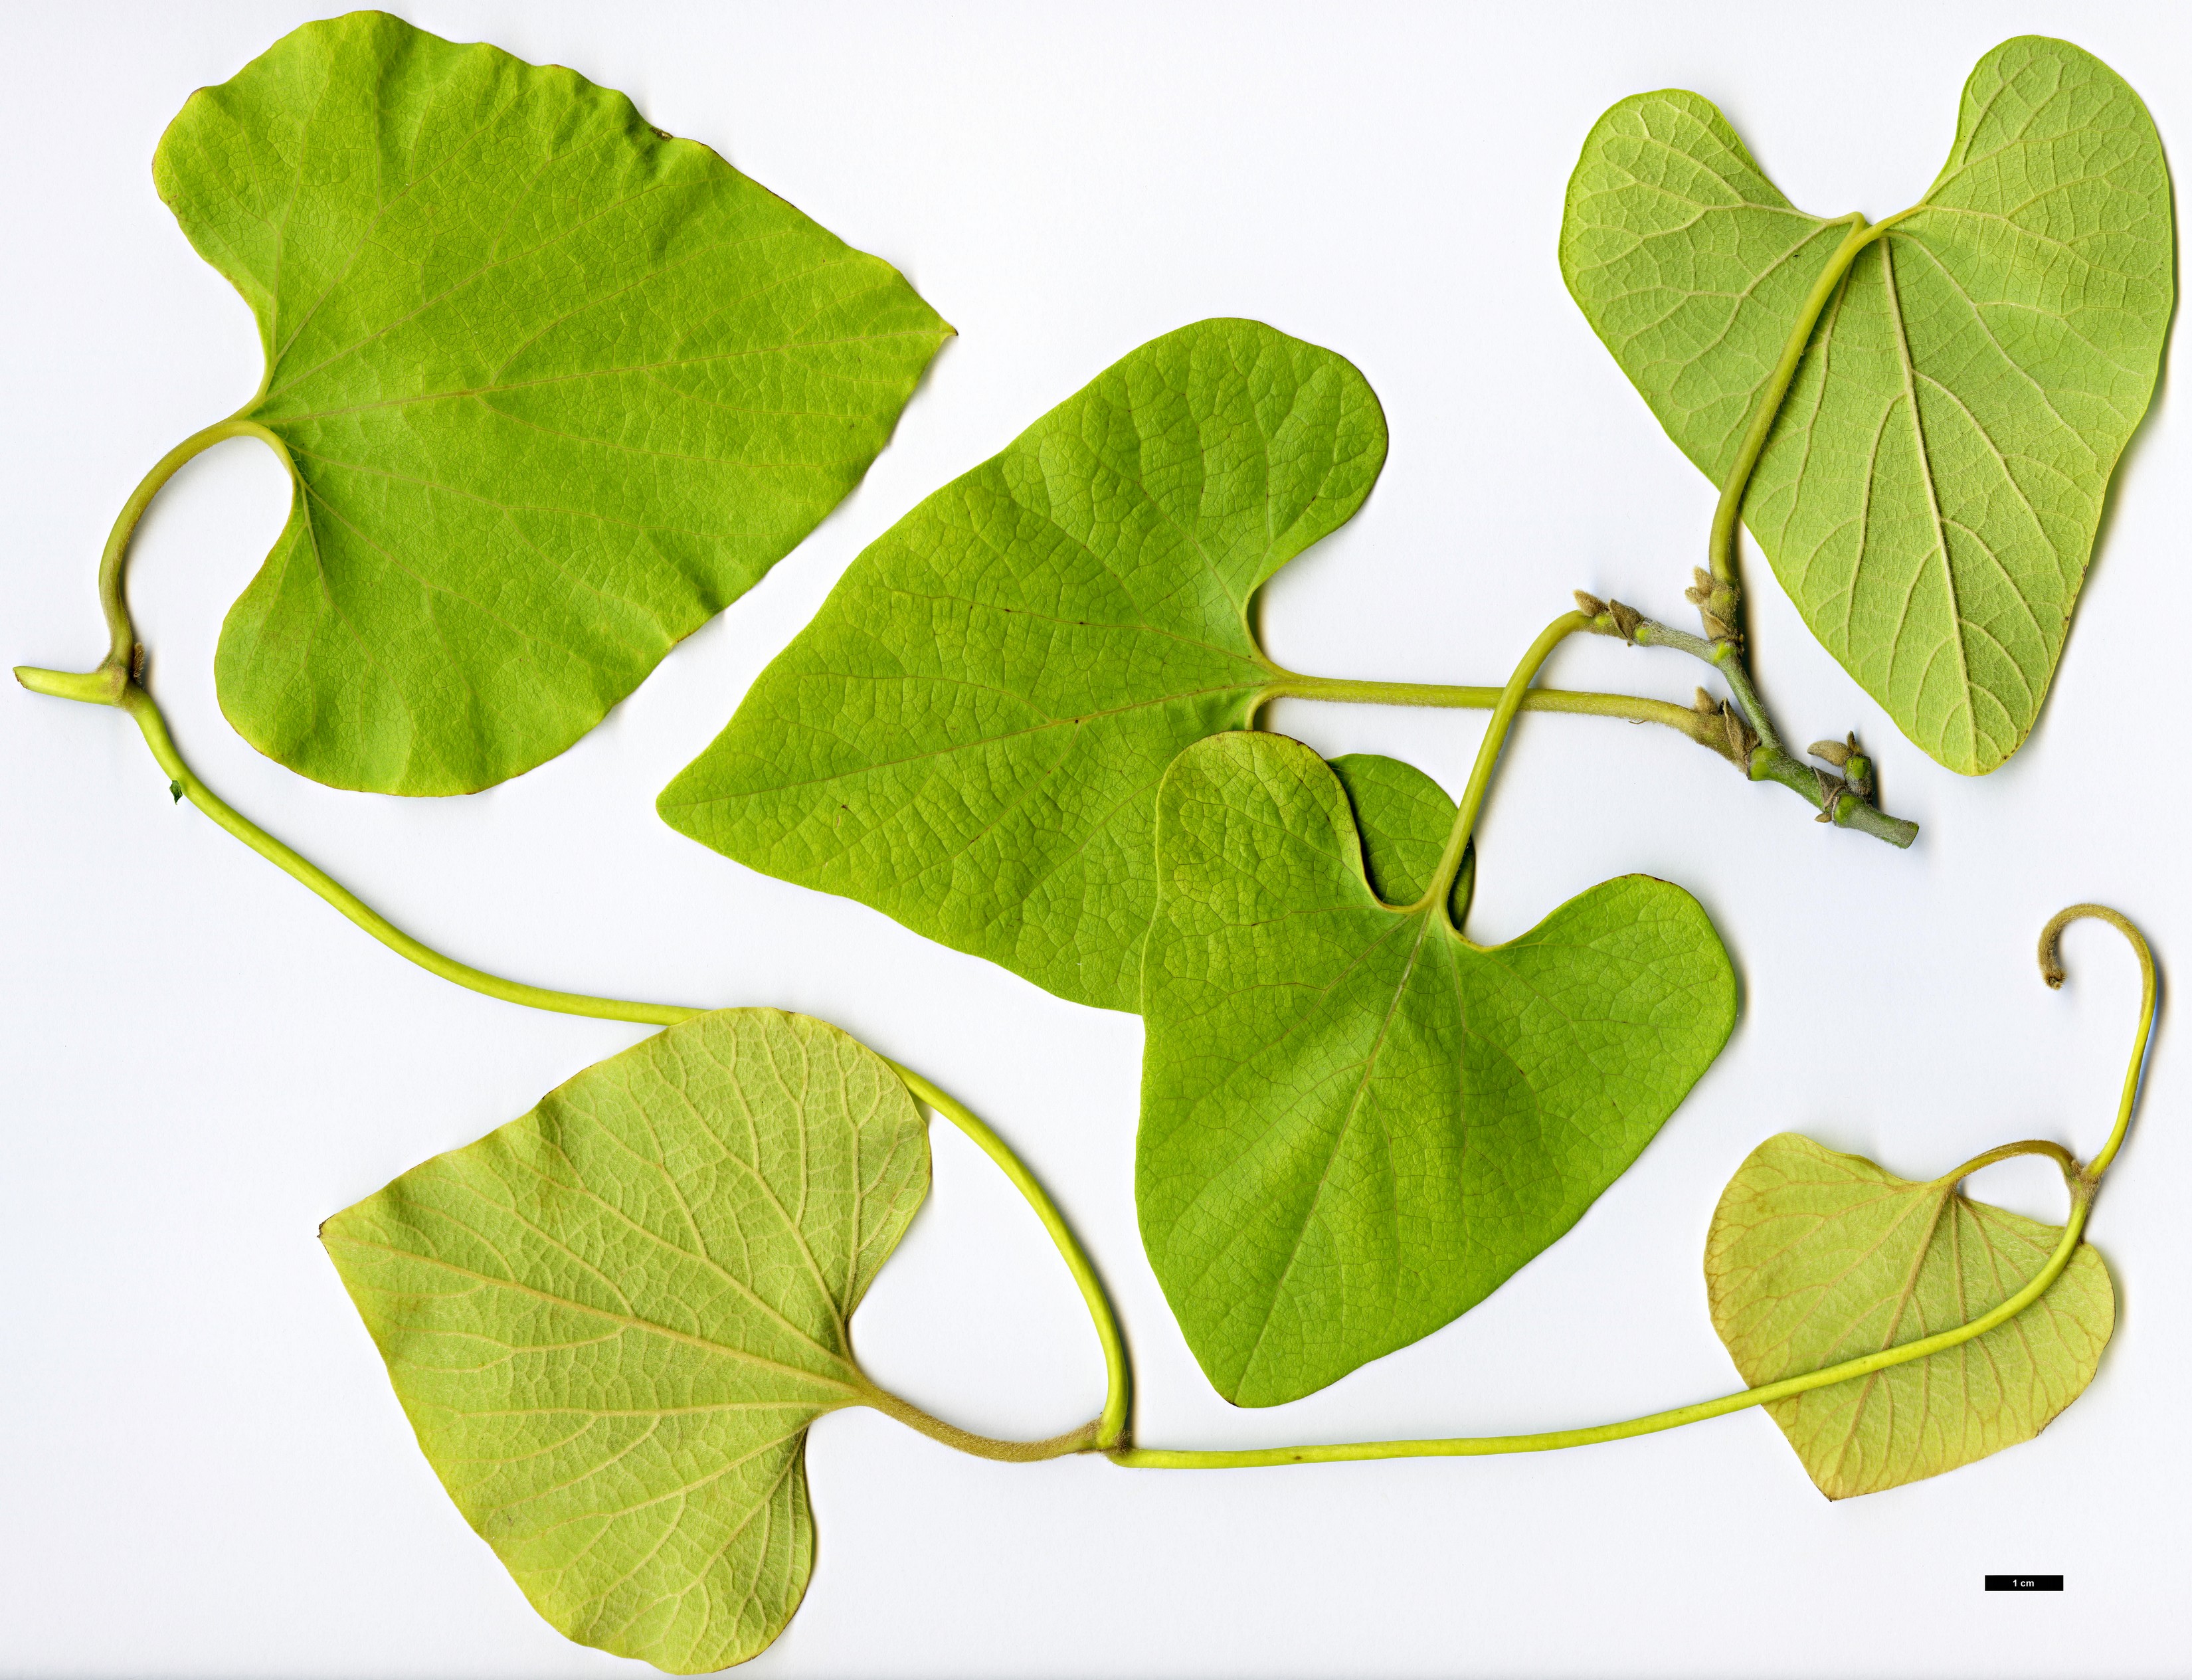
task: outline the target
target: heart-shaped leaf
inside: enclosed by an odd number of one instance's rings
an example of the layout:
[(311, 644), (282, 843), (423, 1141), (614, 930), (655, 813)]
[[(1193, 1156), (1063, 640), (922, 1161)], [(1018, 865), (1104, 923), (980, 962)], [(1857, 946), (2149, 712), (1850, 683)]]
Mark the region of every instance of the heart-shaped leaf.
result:
[(739, 1009), (698, 1016), (580, 1073), (528, 1114), (465, 1148), (431, 1159), (326, 1223), (322, 1237), (378, 1347), (423, 1449), (451, 1496), (544, 1617), (570, 1637), (679, 1673), (707, 1672), (751, 1657), (782, 1630), (805, 1591), (815, 1547), (802, 1460), (807, 1427), (821, 1414), (863, 1401), (868, 1389), (851, 1353), (847, 1321), (927, 1192), (929, 1154), (922, 1117), (890, 1066), (831, 1026), (776, 1011)]
[(278, 448), (294, 479), (288, 523), (224, 625), (215, 666), (223, 710), (254, 746), (305, 775), (340, 786), (424, 795), (477, 790), (563, 751), (638, 684), (671, 647), (746, 590), (853, 489), (949, 329), (888, 265), (855, 251), (699, 145), (651, 129), (624, 95), (482, 45), (456, 46), (380, 13), (361, 12), (295, 30), (227, 83), (194, 93), (159, 144), (155, 180), (196, 249), (238, 288), (257, 316), (265, 359), (260, 390), (240, 414)]
[[(1970, 1200), (1957, 1192), (1957, 1179), (1904, 1181), (1863, 1157), (1832, 1151), (1802, 1136), (1785, 1133), (1769, 1139), (1747, 1158), (1721, 1198), (1709, 1234), (1705, 1268), (1713, 1323), (1747, 1385), (1757, 1386), (1919, 1340), (1981, 1317), (2038, 1276), (2060, 1241), (2063, 1230)], [(2008, 1322), (1953, 1348), (1767, 1405), (1814, 1482), (1830, 1500), (1874, 1492), (1939, 1474), (2033, 1437), (2090, 1383), (2114, 1324), (2114, 1290), (2097, 1251), (2082, 1245), (2047, 1292)]]
[[(1857, 258), (1819, 318), (1745, 495), (1745, 521), (1814, 633), (1917, 745), (1952, 770), (1978, 774), (2001, 764), (2029, 734), (2059, 658), (2114, 469), (2154, 390), (2173, 298), (2173, 227), (2168, 172), (2152, 122), (2135, 93), (2097, 59), (2064, 42), (2022, 37), (1989, 52), (1967, 83), (1949, 162), (1923, 198)], [(1715, 107), (1696, 94), (1673, 89), (1630, 97), (1608, 110), (1590, 134), (1568, 190), (1560, 257), (1572, 294), (1675, 443), (1717, 484), (1724, 483), (1769, 374), (1847, 226), (1796, 210), (1767, 179)]]
[(926, 500), (856, 560), (811, 623), (760, 676), (724, 732), (661, 795), (661, 815), (677, 830), (762, 872), (861, 900), (945, 945), (991, 959), (1070, 1000), (1131, 1011), (1138, 1006), (1140, 946), (1154, 899), (1150, 841), (1156, 784), (1182, 746), (1246, 724), (1274, 675), (1249, 627), (1249, 597), (1279, 567), (1352, 517), (1375, 479), (1386, 449), (1382, 413), (1360, 373), (1341, 357), (1253, 322), (1219, 319), (1183, 329), (1135, 350), (987, 461)]
[(1274, 734), (1226, 734), (1187, 749), (1162, 781), (1156, 814), (1157, 904), (1145, 954), (1143, 1010), (1147, 1026), (1136, 1191), (1145, 1247), (1191, 1348), (1219, 1392), (1244, 1406), (1293, 1400), (1447, 1323), (1565, 1231), (1635, 1157), (1720, 1050), (1734, 1021), (1735, 980), (1724, 950), (1700, 906), (1678, 887), (1638, 875), (1601, 883), (1509, 945), (1484, 948), (1461, 938), (1443, 906), (1398, 910), (1370, 886), (1358, 827), (1340, 782), (1310, 749)]

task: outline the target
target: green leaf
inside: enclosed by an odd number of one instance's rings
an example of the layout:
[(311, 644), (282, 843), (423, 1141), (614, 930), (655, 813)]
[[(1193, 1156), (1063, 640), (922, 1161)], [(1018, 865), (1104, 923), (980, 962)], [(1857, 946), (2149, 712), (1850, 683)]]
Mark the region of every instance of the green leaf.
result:
[(815, 1546), (802, 1459), (807, 1427), (820, 1414), (863, 1400), (866, 1386), (851, 1353), (847, 1321), (927, 1192), (929, 1154), (922, 1118), (889, 1065), (826, 1023), (768, 1010), (738, 1009), (698, 1016), (579, 1074), (524, 1116), (467, 1147), (432, 1159), (326, 1223), (322, 1237), (380, 1351), (422, 1447), (453, 1499), (544, 1617), (572, 1638), (682, 1673), (710, 1671), (753, 1656), (780, 1632), (804, 1593)]
[(1641, 875), (1601, 883), (1509, 945), (1484, 948), (1463, 939), (1441, 908), (1396, 910), (1369, 885), (1357, 826), (1339, 780), (1309, 748), (1276, 735), (1233, 733), (1190, 747), (1163, 780), (1157, 814), (1158, 900), (1145, 957), (1145, 1053), (1136, 1187), (1144, 1244), (1190, 1345), (1218, 1391), (1240, 1405), (1268, 1405), (1296, 1398), (1441, 1327), (1476, 1303), (1570, 1226), (1648, 1142), (1719, 1051), (1734, 1021), (1735, 980), (1724, 950), (1700, 906), (1681, 889)]
[[(2115, 465), (2154, 391), (2173, 297), (2173, 227), (2168, 172), (2152, 122), (2136, 94), (2097, 59), (2061, 41), (2021, 37), (1986, 54), (1967, 83), (1949, 163), (1918, 205), (1858, 257), (1820, 317), (1747, 491), (1744, 519), (1813, 632), (1917, 745), (1952, 770), (1980, 774), (2003, 763), (2029, 734), (2058, 663)], [(1717, 484), (1724, 484), (1760, 392), (1847, 226), (1795, 210), (1760, 170), (1716, 108), (1696, 94), (1671, 89), (1622, 100), (1592, 129), (1569, 186), (1560, 256), (1572, 294), (1677, 444)]]
[[(1756, 1386), (1921, 1339), (1972, 1321), (2008, 1298), (2039, 1273), (2059, 1243), (2063, 1230), (1961, 1196), (1955, 1175), (1924, 1183), (1901, 1180), (1861, 1157), (1832, 1151), (1800, 1135), (1772, 1136), (1747, 1158), (1719, 1201), (1708, 1239), (1705, 1267), (1713, 1323), (1747, 1385)], [(2048, 1292), (2008, 1322), (1954, 1348), (1767, 1405), (1814, 1482), (1830, 1500), (1874, 1492), (1942, 1473), (2032, 1437), (2086, 1387), (2114, 1326), (2114, 1292), (2097, 1251), (2081, 1245)]]
[(1273, 673), (1250, 629), (1250, 597), (1282, 565), (1350, 517), (1369, 491), (1385, 454), (1383, 417), (1369, 386), (1344, 359), (1253, 322), (1219, 319), (1182, 329), (1135, 350), (987, 461), (925, 500), (857, 559), (812, 622), (759, 677), (724, 732), (661, 795), (660, 814), (675, 828), (755, 869), (874, 906), (922, 934), (998, 963), (1070, 1000), (1130, 1011), (1138, 1006), (1140, 947), (1154, 900), (1150, 842), (1157, 781), (1184, 746), (1247, 723)]
[(456, 46), (380, 13), (358, 12), (291, 32), (228, 83), (194, 93), (159, 144), (155, 180), (196, 249), (237, 287), (257, 316), (266, 367), (260, 391), (241, 413), (278, 447), (294, 479), (288, 525), (225, 623), (215, 664), (223, 710), (254, 746), (305, 775), (340, 786), (421, 795), (472, 791), (528, 769), (568, 747), (641, 682), (671, 647), (749, 588), (859, 482), (948, 329), (889, 266), (852, 249), (698, 143), (659, 134), (621, 94), (483, 45)]

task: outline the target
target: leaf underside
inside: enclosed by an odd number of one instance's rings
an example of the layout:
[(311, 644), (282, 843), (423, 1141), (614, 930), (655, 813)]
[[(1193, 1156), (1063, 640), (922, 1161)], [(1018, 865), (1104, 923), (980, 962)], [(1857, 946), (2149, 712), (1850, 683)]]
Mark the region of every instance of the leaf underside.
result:
[[(2061, 1229), (1963, 1197), (1953, 1180), (1904, 1181), (1862, 1157), (1832, 1151), (1804, 1137), (1786, 1133), (1767, 1140), (1743, 1164), (1717, 1205), (1708, 1240), (1705, 1268), (1713, 1323), (1747, 1385), (1756, 1386), (1921, 1339), (1972, 1321), (2006, 1300), (2040, 1272), (2061, 1239)], [(1937, 1475), (2033, 1437), (2090, 1383), (2115, 1322), (2113, 1287), (2098, 1252), (2082, 1244), (2048, 1292), (2008, 1322), (1959, 1346), (1767, 1405), (1816, 1485), (1831, 1500), (1871, 1493)]]
[(524, 1116), (465, 1148), (433, 1158), (326, 1223), (321, 1236), (380, 1351), (421, 1446), (452, 1498), (544, 1617), (569, 1637), (678, 1673), (710, 1672), (767, 1647), (796, 1610), (812, 1569), (814, 1543), (802, 1454), (813, 1420), (859, 1397), (847, 1321), (927, 1192), (929, 1154), (922, 1118), (890, 1066), (831, 1026), (777, 1011), (738, 1009), (696, 1017), (580, 1073)]
[[(2168, 172), (2150, 117), (2132, 90), (2097, 59), (2061, 41), (2021, 37), (1988, 53), (1966, 84), (1949, 159), (1915, 211), (1858, 257), (1820, 317), (1744, 497), (1744, 520), (1812, 631), (1919, 746), (1950, 769), (1980, 774), (2005, 762), (2033, 728), (2060, 655), (2115, 468), (2153, 392), (2173, 299), (2173, 228)], [(1716, 484), (1722, 484), (1805, 298), (1847, 230), (1792, 207), (1758, 168), (1716, 107), (1693, 93), (1668, 89), (1616, 104), (1590, 132), (1568, 189), (1560, 256), (1571, 294), (1676, 444)]]
[[(1347, 791), (1310, 748), (1270, 734), (1228, 734), (1189, 747), (1164, 779), (1157, 813), (1158, 896), (1144, 960), (1145, 1060), (1136, 1195), (1145, 1247), (1190, 1346), (1218, 1391), (1239, 1405), (1270, 1405), (1299, 1397), (1448, 1323), (1565, 1231), (1635, 1157), (1717, 1054), (1733, 1025), (1736, 983), (1724, 950), (1699, 905), (1681, 889), (1639, 875), (1601, 883), (1509, 945), (1481, 948), (1459, 937), (1443, 911), (1398, 911), (1371, 889)], [(1385, 884), (1430, 884), (1418, 857), (1373, 865)]]
[(1279, 567), (1352, 517), (1375, 479), (1386, 448), (1382, 414), (1362, 377), (1343, 358), (1253, 322), (1217, 319), (1182, 329), (1135, 350), (987, 461), (928, 499), (856, 559), (813, 620), (759, 677), (724, 732), (660, 796), (660, 814), (679, 831), (762, 872), (868, 903), (926, 936), (998, 963), (1065, 998), (1107, 1008), (1137, 1009), (1140, 947), (1155, 896), (1150, 849), (1156, 786), (1175, 755), (1195, 740), (1244, 725), (1270, 675), (1248, 626), (1249, 597)]
[(195, 248), (237, 287), (257, 316), (266, 369), (260, 392), (243, 413), (276, 440), (294, 477), (288, 523), (224, 625), (215, 667), (224, 711), (254, 746), (305, 775), (340, 786), (415, 795), (470, 791), (526, 770), (565, 749), (638, 684), (671, 647), (746, 590), (853, 488), (949, 329), (888, 265), (855, 251), (697, 143), (659, 134), (621, 94), (483, 45), (454, 45), (382, 13), (360, 12), (297, 29), (225, 83), (195, 92), (159, 143), (154, 178)]

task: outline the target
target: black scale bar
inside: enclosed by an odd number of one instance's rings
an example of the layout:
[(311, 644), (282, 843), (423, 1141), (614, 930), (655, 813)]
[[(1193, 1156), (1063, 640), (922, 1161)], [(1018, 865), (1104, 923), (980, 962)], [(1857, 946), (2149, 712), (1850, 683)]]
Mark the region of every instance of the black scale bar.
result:
[(2060, 1591), (2064, 1590), (2064, 1578), (2060, 1574), (1989, 1574), (1984, 1577), (1987, 1591)]

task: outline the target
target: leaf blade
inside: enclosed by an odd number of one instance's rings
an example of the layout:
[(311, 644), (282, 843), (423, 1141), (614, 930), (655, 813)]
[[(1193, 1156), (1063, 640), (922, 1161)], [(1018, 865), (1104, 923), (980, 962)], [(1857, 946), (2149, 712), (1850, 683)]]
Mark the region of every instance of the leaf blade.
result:
[(708, 1672), (756, 1654), (780, 1631), (803, 1594), (814, 1548), (803, 1466), (804, 1432), (815, 1416), (858, 1401), (863, 1381), (851, 1359), (845, 1322), (916, 1209), (928, 1185), (927, 1137), (922, 1117), (888, 1065), (831, 1026), (772, 1010), (724, 1010), (696, 1018), (582, 1072), (526, 1115), (465, 1149), (433, 1158), (326, 1223), (322, 1237), (378, 1347), (423, 1449), (452, 1498), (543, 1615), (567, 1636), (678, 1672)]
[(1232, 734), (1190, 747), (1167, 777), (1159, 809), (1160, 897), (1145, 958), (1145, 1055), (1136, 1194), (1145, 1249), (1192, 1350), (1218, 1391), (1237, 1404), (1266, 1406), (1299, 1397), (1452, 1322), (1565, 1231), (1640, 1151), (1716, 1054), (1733, 1024), (1733, 974), (1703, 911), (1681, 890), (1641, 876), (1601, 883), (1506, 946), (1477, 947), (1455, 935), (1443, 914), (1396, 911), (1370, 889), (1345, 791), (1314, 752), (1280, 736)]
[[(1856, 260), (1815, 329), (1745, 494), (1744, 521), (1814, 633), (1920, 747), (1961, 774), (1985, 774), (2012, 755), (2035, 724), (2061, 652), (2115, 465), (2150, 401), (2173, 300), (2173, 236), (2167, 170), (2150, 118), (2134, 92), (2098, 60), (2065, 43), (2031, 36), (2006, 42), (1983, 58), (1965, 88), (1950, 159), (1923, 200)], [(1724, 483), (1738, 440), (1808, 289), (1839, 241), (1841, 226), (1790, 210), (1708, 102), (1678, 92), (1621, 101), (1595, 128), (1572, 180), (1562, 237), (1562, 268), (1579, 306), (1676, 443), (1715, 483)], [(1637, 159), (1648, 139), (1664, 145), (1727, 187), (1724, 203), (1692, 198), (1693, 220), (1653, 216), (1659, 184)]]
[[(1952, 1180), (1904, 1181), (1866, 1160), (1784, 1133), (1754, 1150), (1722, 1194), (1708, 1239), (1705, 1269), (1715, 1327), (1747, 1384), (1755, 1386), (1921, 1339), (1982, 1317), (2041, 1272), (2062, 1230), (1965, 1198)], [(1956, 1347), (1767, 1405), (1814, 1483), (1830, 1499), (1852, 1498), (1940, 1474), (2035, 1437), (2089, 1384), (2114, 1323), (2114, 1289), (2098, 1252), (2082, 1245), (2049, 1291), (2013, 1319)]]
[(1154, 889), (1148, 854), (1157, 782), (1186, 744), (1245, 723), (1270, 674), (1246, 621), (1250, 597), (1280, 566), (1350, 517), (1374, 482), (1385, 448), (1382, 416), (1362, 376), (1340, 357), (1250, 321), (1202, 322), (1144, 345), (1028, 429), (1003, 452), (933, 494), (855, 561), (813, 621), (761, 676), (718, 739), (663, 791), (658, 809), (676, 830), (765, 873), (867, 902), (924, 935), (1001, 963), (1063, 997), (1105, 1008), (1137, 1007), (1140, 942)]
[(224, 712), (260, 751), (329, 785), (412, 794), (470, 791), (532, 768), (581, 736), (679, 640), (740, 595), (858, 483), (948, 329), (886, 264), (853, 250), (700, 146), (652, 130), (623, 95), (482, 45), (457, 46), (380, 13), (357, 13), (295, 30), (227, 83), (193, 94), (155, 154), (155, 181), (192, 243), (252, 305), (267, 360), (262, 389), (246, 409), (290, 466), (294, 499), (286, 529), (223, 626), (215, 671)]

